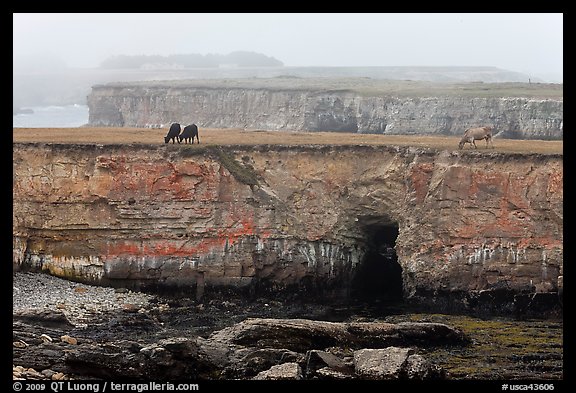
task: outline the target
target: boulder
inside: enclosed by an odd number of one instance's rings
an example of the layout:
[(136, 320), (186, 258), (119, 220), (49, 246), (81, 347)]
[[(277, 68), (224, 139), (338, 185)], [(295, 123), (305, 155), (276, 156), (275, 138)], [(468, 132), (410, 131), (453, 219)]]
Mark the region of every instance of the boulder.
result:
[(409, 355), (415, 351), (409, 348), (389, 347), (381, 349), (362, 349), (354, 352), (354, 360), (355, 372), (359, 377), (367, 379), (398, 379), (403, 371)]
[(223, 343), (264, 348), (287, 349), (298, 352), (304, 352), (314, 349), (322, 349), (332, 346), (342, 346), (359, 349), (368, 347), (375, 348), (383, 348), (393, 345), (397, 346), (451, 344), (458, 345), (469, 342), (468, 338), (459, 330), (441, 323), (404, 323), (394, 324), (382, 322), (370, 322), (342, 323), (300, 319), (249, 318), (233, 326), (225, 328), (210, 335), (209, 340)]
[(319, 377), (320, 378), (343, 378), (354, 373), (355, 371), (345, 364), (344, 361), (337, 356), (329, 352), (318, 350), (309, 350), (306, 355), (306, 370), (305, 374), (307, 378)]
[(430, 364), (423, 356), (416, 354), (414, 348), (389, 347), (378, 349), (362, 349), (354, 352), (354, 364), (356, 376), (363, 379), (375, 379), (379, 380), (400, 379), (414, 379), (418, 380), (441, 379), (445, 377), (444, 370), (437, 366)]
[(252, 379), (257, 380), (299, 380), (303, 379), (302, 371), (298, 363), (291, 362), (289, 363), (285, 363), (280, 365), (276, 365), (265, 371), (259, 373)]

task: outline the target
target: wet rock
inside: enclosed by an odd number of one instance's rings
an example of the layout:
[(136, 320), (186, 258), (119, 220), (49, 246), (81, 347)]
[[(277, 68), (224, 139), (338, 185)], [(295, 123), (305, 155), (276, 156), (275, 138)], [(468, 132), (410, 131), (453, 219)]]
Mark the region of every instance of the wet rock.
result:
[(157, 379), (162, 380), (186, 377), (193, 379), (198, 378), (199, 373), (208, 370), (219, 369), (219, 365), (207, 364), (200, 351), (195, 338), (175, 337), (158, 341), (148, 346), (141, 347), (136, 353), (139, 344), (128, 341), (116, 342), (116, 345), (106, 345), (95, 343), (83, 346), (82, 350), (73, 350), (67, 351), (64, 361), (66, 369), (74, 374), (95, 376), (99, 378)]
[(199, 346), (199, 357), (209, 364), (218, 365), (219, 368), (224, 369), (229, 365), (231, 353), (233, 352), (233, 347), (221, 342), (205, 339), (199, 336), (196, 341)]
[(394, 324), (379, 322), (342, 323), (299, 319), (279, 319), (251, 318), (232, 326), (213, 333), (209, 338), (215, 341), (237, 345), (288, 349), (298, 352), (305, 352), (311, 349), (321, 349), (332, 346), (343, 346), (355, 348), (369, 347), (374, 348), (380, 348), (395, 345), (409, 345), (420, 344), (424, 345), (451, 344), (462, 344), (468, 342), (468, 338), (459, 330), (443, 324), (435, 323), (406, 323)]
[(241, 378), (252, 377), (263, 371), (267, 370), (273, 366), (291, 362), (301, 363), (304, 359), (304, 355), (296, 352), (285, 349), (265, 348), (254, 348), (238, 347), (232, 346), (228, 357), (229, 361), (229, 366), (223, 371), (223, 375), (227, 378)]
[(32, 310), (20, 311), (15, 311), (13, 314), (13, 321), (20, 321), (24, 323), (51, 328), (73, 328), (74, 326), (68, 319), (63, 312), (49, 309), (45, 310), (31, 309)]
[(422, 356), (418, 354), (413, 354), (408, 356), (406, 363), (404, 366), (404, 371), (408, 379), (422, 380), (437, 379), (446, 379), (446, 372), (442, 368), (432, 364)]
[(299, 380), (303, 379), (302, 371), (298, 363), (289, 362), (291, 363), (285, 363), (280, 365), (276, 365), (265, 371), (259, 373), (252, 379), (257, 380)]
[(50, 369), (44, 369), (46, 370), (42, 370), (41, 373), (44, 377), (48, 379), (52, 379), (52, 376), (56, 374), (56, 372)]
[(422, 322), (403, 322), (395, 324), (395, 331), (400, 335), (401, 339), (410, 345), (417, 345), (421, 346), (436, 345), (466, 344), (470, 343), (470, 338), (460, 330), (442, 323)]
[(55, 365), (62, 365), (65, 354), (63, 348), (59, 346), (59, 343), (46, 343), (46, 344), (35, 346), (30, 346), (26, 348), (14, 348), (13, 353), (13, 363), (40, 370), (47, 369), (47, 368), (56, 369)]
[(358, 377), (365, 379), (412, 379), (423, 380), (443, 378), (445, 375), (442, 369), (429, 363), (423, 356), (416, 354), (413, 348), (390, 347), (378, 349), (362, 349), (354, 352), (354, 360), (355, 372)]
[(50, 339), (53, 341), (52, 337), (59, 337), (63, 335), (65, 331), (61, 329), (46, 328), (42, 326), (36, 326), (20, 322), (13, 322), (13, 327), (12, 331), (13, 337), (13, 341), (22, 341), (31, 346), (36, 346), (51, 343)]
[[(346, 375), (350, 375), (354, 373), (354, 369), (346, 365), (342, 359), (331, 353), (319, 350), (309, 350), (306, 355), (306, 372), (305, 374), (308, 379), (316, 376), (334, 378), (334, 377), (339, 378)], [(324, 370), (321, 372), (318, 370)]]
[(96, 378), (144, 378), (147, 370), (147, 363), (139, 361), (145, 357), (132, 354), (120, 347), (116, 348), (105, 347), (96, 343), (91, 344), (85, 344), (68, 349), (59, 363), (60, 366), (66, 373), (83, 376), (88, 376)]
[(368, 379), (398, 379), (407, 360), (408, 356), (414, 352), (413, 349), (407, 348), (389, 347), (381, 349), (362, 349), (354, 352), (354, 359), (355, 373), (360, 377)]

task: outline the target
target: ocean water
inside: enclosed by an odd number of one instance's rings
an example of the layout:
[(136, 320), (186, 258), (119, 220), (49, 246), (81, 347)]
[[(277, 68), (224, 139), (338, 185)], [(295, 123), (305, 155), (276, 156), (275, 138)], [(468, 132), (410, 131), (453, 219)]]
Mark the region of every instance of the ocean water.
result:
[(25, 107), (21, 109), (30, 109), (34, 112), (30, 114), (21, 114), (13, 115), (13, 127), (30, 128), (44, 128), (79, 127), (87, 124), (89, 119), (88, 105), (72, 104), (73, 105), (57, 106)]

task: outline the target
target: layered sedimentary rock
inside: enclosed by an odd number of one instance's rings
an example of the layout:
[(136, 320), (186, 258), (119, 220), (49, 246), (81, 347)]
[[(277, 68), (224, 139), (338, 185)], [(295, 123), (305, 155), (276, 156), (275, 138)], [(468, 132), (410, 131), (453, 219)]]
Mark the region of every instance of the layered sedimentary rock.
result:
[(533, 302), (535, 294), (556, 294), (563, 272), (563, 170), (562, 155), (512, 154), (465, 151), (456, 152), (407, 147), (365, 146), (185, 146), (17, 144), (13, 148), (13, 261), (15, 268), (41, 269), (58, 276), (94, 283), (150, 288), (184, 288), (202, 296), (203, 292), (219, 287), (242, 288), (252, 293), (260, 291), (283, 292), (345, 298), (364, 284), (355, 282), (362, 266), (398, 263), (399, 277), (377, 267), (365, 274), (372, 285), (397, 286), (400, 280), (404, 297), (426, 302), (457, 294), (471, 302), (504, 290), (520, 308), (518, 294), (528, 295), (521, 302)]
[[(422, 86), (417, 93), (399, 93), (395, 91), (370, 92), (370, 81), (355, 81), (354, 89), (337, 89), (339, 81), (333, 81), (332, 89), (314, 85), (307, 87), (305, 83), (296, 88), (265, 80), (258, 85), (224, 80), (209, 86), (196, 81), (117, 83), (94, 86), (88, 98), (89, 124), (93, 126), (113, 126), (142, 127), (176, 121), (187, 124), (194, 122), (201, 127), (226, 128), (245, 128), (275, 130), (337, 131), (391, 134), (426, 134), (461, 135), (467, 127), (489, 124), (493, 126), (500, 137), (526, 139), (563, 139), (563, 100), (560, 92), (558, 97), (501, 96), (483, 92), (471, 95), (465, 87), (453, 87), (448, 94), (443, 87)], [(521, 93), (524, 88), (515, 88)]]

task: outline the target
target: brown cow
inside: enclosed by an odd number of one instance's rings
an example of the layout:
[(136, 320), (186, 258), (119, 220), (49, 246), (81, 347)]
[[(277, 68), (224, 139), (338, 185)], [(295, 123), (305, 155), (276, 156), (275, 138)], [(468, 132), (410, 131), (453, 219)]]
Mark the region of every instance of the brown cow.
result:
[(459, 144), (459, 149), (462, 149), (466, 143), (470, 143), (472, 145), (477, 149), (475, 142), (475, 140), (482, 140), (482, 139), (486, 140), (486, 148), (488, 148), (488, 144), (490, 143), (493, 149), (494, 147), (492, 141), (493, 127), (487, 126), (483, 126), (485, 127), (470, 128), (466, 130)]

